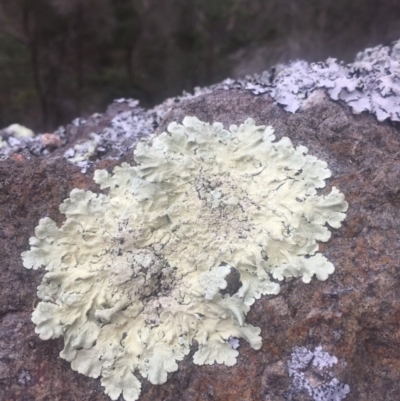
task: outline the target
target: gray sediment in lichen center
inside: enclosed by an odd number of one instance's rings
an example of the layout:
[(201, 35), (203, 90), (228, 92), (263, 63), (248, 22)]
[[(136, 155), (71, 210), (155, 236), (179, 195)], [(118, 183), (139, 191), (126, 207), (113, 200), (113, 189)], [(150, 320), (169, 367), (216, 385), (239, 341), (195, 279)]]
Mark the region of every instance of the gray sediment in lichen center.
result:
[[(99, 308), (95, 314), (100, 323), (109, 322), (112, 316), (135, 301), (141, 307), (137, 310), (144, 316), (146, 316), (145, 320), (149, 327), (153, 327), (159, 325), (159, 318), (157, 304), (159, 299), (170, 297), (173, 290), (176, 285), (176, 278), (175, 269), (171, 268), (163, 256), (161, 248), (156, 251), (152, 246), (132, 248), (132, 232), (127, 231), (126, 234), (127, 239), (121, 238), (112, 238), (115, 245), (110, 252), (111, 259), (109, 280), (105, 283), (108, 287), (110, 296), (110, 301)], [(126, 297), (123, 303), (113, 298), (115, 293), (119, 294), (124, 293)]]
[[(245, 192), (238, 187), (229, 175), (224, 176), (210, 177), (199, 177), (193, 184), (200, 201), (200, 209), (199, 216), (207, 225), (208, 231), (210, 235), (210, 241), (214, 243), (228, 240), (233, 243), (246, 238), (246, 232), (250, 231), (252, 226), (246, 212), (248, 208), (252, 203)], [(228, 263), (227, 259), (219, 262), (224, 262)]]

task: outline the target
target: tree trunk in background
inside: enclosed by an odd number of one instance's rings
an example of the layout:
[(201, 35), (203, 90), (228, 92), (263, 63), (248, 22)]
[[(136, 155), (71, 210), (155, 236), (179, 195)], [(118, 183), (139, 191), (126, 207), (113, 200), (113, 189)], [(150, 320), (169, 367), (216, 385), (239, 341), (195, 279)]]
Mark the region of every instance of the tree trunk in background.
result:
[(28, 47), (30, 55), (31, 67), (32, 75), (34, 83), (35, 88), (39, 99), (41, 110), (41, 117), (42, 125), (46, 130), (48, 127), (48, 104), (41, 77), (39, 62), (39, 51), (36, 34), (36, 28), (35, 24), (31, 29), (31, 15), (32, 15), (30, 6), (28, 2), (24, 2), (22, 15), (23, 17), (23, 21), (22, 25), (28, 42)]
[(76, 109), (77, 115), (81, 115), (82, 111), (82, 95), (84, 83), (83, 69), (84, 57), (84, 51), (83, 53), (84, 46), (83, 27), (84, 15), (84, 11), (83, 6), (80, 0), (77, 7), (76, 15), (75, 32), (75, 42), (76, 64), (76, 69), (75, 73), (76, 79)]

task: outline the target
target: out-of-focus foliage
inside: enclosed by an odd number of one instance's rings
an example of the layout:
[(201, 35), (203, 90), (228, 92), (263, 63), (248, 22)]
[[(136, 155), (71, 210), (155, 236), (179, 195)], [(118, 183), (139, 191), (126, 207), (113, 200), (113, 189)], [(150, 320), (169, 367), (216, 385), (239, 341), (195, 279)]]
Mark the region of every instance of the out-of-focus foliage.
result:
[(277, 63), (299, 58), (309, 61), (321, 60), (331, 56), (350, 62), (356, 52), (366, 47), (388, 43), (400, 37), (400, 2), (391, 0), (295, 0), (171, 0), (167, 1), (151, 0), (0, 0), (0, 127), (18, 122), (38, 130), (50, 130), (74, 117), (102, 110), (114, 97), (136, 97), (147, 106), (186, 90), (216, 82), (226, 77), (261, 71)]

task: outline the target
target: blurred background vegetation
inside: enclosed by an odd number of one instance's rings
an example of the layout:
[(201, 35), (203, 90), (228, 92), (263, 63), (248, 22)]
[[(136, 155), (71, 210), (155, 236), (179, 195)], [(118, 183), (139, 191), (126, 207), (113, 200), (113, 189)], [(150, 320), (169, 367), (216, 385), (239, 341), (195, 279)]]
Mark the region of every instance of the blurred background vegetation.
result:
[(228, 77), (236, 77), (264, 70), (275, 64), (299, 58), (311, 61), (319, 61), (331, 56), (347, 62), (351, 62), (357, 51), (380, 44), (389, 44), (400, 37), (400, 0), (0, 0), (0, 128), (15, 122), (23, 124), (37, 131), (50, 131), (76, 117), (102, 111), (116, 97), (133, 97), (139, 99), (143, 105), (150, 106), (193, 87), (209, 85)]

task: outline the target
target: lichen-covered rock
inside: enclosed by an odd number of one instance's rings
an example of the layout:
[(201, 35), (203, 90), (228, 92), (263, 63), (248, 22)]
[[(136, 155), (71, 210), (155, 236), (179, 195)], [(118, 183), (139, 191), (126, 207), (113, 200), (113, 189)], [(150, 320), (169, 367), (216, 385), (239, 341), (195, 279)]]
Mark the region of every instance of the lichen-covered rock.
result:
[[(323, 88), (312, 91), (295, 113), (286, 112), (268, 93), (256, 95), (248, 90), (221, 90), (181, 100), (174, 106), (163, 108), (156, 132), (162, 133), (172, 121), (182, 122), (184, 116), (197, 116), (201, 121), (240, 125), (250, 115), (258, 125), (269, 124), (274, 127), (277, 143), (286, 135), (295, 147), (306, 146), (310, 154), (327, 163), (333, 175), (326, 179), (326, 187), (317, 189), (317, 196), (326, 197), (335, 186), (345, 195), (350, 207), (340, 229), (331, 228), (332, 235), (328, 242), (320, 244), (320, 251), (336, 268), (326, 281), (311, 280), (306, 286), (301, 279), (287, 278), (281, 282), (280, 294), (263, 296), (252, 304), (245, 323), (261, 329), (262, 347), (254, 351), (245, 340), (229, 337), (225, 344), (239, 352), (234, 366), (218, 364), (199, 366), (193, 364), (193, 356), (201, 346), (194, 342), (187, 357), (177, 362), (179, 369), (167, 374), (168, 381), (162, 385), (154, 385), (137, 375), (141, 388), (141, 401), (179, 399), (193, 401), (208, 399), (270, 401), (328, 399), (397, 401), (400, 390), (399, 292), (400, 220), (398, 210), (400, 203), (400, 133), (396, 123), (378, 122), (376, 116), (365, 113), (356, 116), (345, 102), (333, 101)], [(109, 401), (100, 381), (72, 371), (69, 363), (58, 357), (64, 342), (64, 338), (42, 341), (36, 333), (30, 316), (37, 306), (36, 289), (43, 281), (43, 271), (23, 268), (21, 257), (40, 219), (47, 217), (55, 221), (57, 231), (66, 223), (66, 216), (57, 209), (75, 187), (83, 190), (77, 193), (101, 192), (93, 180), (93, 168), (109, 171), (107, 177), (113, 177), (112, 168), (125, 162), (135, 166), (130, 142), (125, 148), (118, 142), (114, 154), (111, 145), (93, 153), (85, 167), (68, 162), (64, 156), (67, 147), (74, 147), (78, 140), (86, 141), (90, 133), (101, 134), (114, 117), (132, 108), (128, 101), (113, 104), (103, 116), (96, 116), (81, 124), (68, 126), (65, 131), (66, 145), (51, 151), (49, 155), (36, 156), (27, 147), (0, 162), (0, 400)], [(223, 264), (199, 277), (199, 284), (213, 283), (204, 293), (204, 298), (229, 297), (243, 289), (233, 267), (225, 277), (228, 264)], [(115, 382), (110, 371), (106, 372), (110, 394), (116, 396), (124, 384), (123, 375)], [(300, 348), (309, 360), (309, 365), (293, 369), (292, 361)], [(100, 319), (113, 319), (111, 308), (103, 308), (96, 313)], [(219, 203), (222, 197), (214, 191), (208, 199), (211, 205)], [(77, 351), (84, 351), (92, 339), (87, 336)], [(104, 189), (101, 197), (110, 197), (109, 189)], [(147, 263), (144, 254), (136, 263)], [(47, 296), (45, 290), (39, 289), (39, 296)], [(45, 331), (44, 336), (54, 335)]]
[[(133, 374), (136, 370), (153, 384), (165, 384), (168, 373), (178, 370), (177, 362), (187, 356), (195, 339), (199, 347), (192, 357), (197, 365), (220, 363), (230, 366), (235, 364), (238, 353), (229, 343), (230, 338), (244, 338), (255, 350), (261, 347), (260, 329), (244, 322), (250, 306), (262, 295), (279, 293), (279, 285), (271, 279), (282, 280), (286, 277), (300, 277), (308, 284), (314, 275), (323, 281), (335, 270), (332, 264), (318, 252), (317, 241), (329, 241), (330, 233), (325, 224), (339, 229), (348, 203), (335, 187), (326, 196), (317, 196), (317, 189), (323, 188), (330, 173), (325, 163), (308, 154), (304, 146), (294, 147), (286, 136), (275, 143), (272, 127), (258, 126), (250, 119), (239, 126), (233, 125), (227, 130), (219, 123), (207, 124), (194, 117), (184, 117), (183, 124), (171, 123), (167, 131), (149, 141), (139, 143), (134, 154), (137, 167), (124, 163), (110, 175), (106, 170), (96, 170), (94, 178), (101, 188), (110, 190), (107, 196), (75, 189), (59, 209), (68, 218), (59, 229), (51, 218), (42, 218), (30, 241), (31, 249), (23, 253), (24, 267), (36, 269), (42, 266), (48, 271), (37, 291), (41, 300), (31, 317), (42, 340), (64, 336), (65, 346), (60, 355), (77, 371), (91, 377), (101, 376), (105, 391), (115, 401), (121, 393), (126, 401), (138, 400), (141, 384)], [(239, 272), (240, 287), (236, 293), (223, 295), (219, 291), (228, 287), (225, 278), (232, 268)]]

